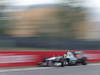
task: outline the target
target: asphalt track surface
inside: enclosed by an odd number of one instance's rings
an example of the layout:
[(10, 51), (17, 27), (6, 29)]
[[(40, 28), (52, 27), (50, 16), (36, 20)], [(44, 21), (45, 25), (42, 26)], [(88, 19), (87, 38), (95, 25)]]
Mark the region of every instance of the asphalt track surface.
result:
[(7, 71), (0, 71), (0, 75), (100, 75), (100, 64), (98, 65), (94, 65), (80, 66), (73, 66), (59, 67), (47, 67), (33, 68), (20, 70), (19, 68), (19, 70)]

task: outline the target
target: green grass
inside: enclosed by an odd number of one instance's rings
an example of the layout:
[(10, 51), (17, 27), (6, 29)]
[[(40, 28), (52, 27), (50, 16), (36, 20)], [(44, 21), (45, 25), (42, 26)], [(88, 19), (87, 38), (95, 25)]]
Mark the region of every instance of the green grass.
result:
[(0, 51), (14, 51), (27, 50), (34, 50), (32, 51), (36, 50), (39, 51), (52, 50), (62, 50), (60, 49), (54, 49), (42, 48), (0, 48)]

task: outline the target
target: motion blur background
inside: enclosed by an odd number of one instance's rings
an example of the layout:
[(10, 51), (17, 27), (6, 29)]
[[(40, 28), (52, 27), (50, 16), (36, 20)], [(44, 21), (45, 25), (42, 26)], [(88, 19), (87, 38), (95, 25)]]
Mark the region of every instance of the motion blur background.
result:
[(90, 49), (94, 49), (99, 50), (100, 48), (100, 1), (98, 0), (0, 0), (0, 48), (29, 48), (48, 49), (78, 49), (85, 50)]

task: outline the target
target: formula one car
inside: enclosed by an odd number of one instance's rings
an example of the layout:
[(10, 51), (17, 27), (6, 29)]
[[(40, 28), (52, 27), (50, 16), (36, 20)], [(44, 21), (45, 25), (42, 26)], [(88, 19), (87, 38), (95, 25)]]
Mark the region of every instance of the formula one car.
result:
[(61, 67), (68, 66), (66, 65), (70, 66), (82, 64), (83, 65), (87, 65), (87, 57), (83, 56), (78, 56), (77, 58), (77, 54), (74, 52), (67, 52), (66, 57), (65, 55), (63, 56), (59, 56), (55, 57), (45, 58), (43, 62), (39, 63), (40, 66), (53, 67), (51, 66)]
[(56, 57), (44, 58), (44, 61), (38, 64), (41, 66), (50, 67), (56, 66), (54, 67), (61, 67), (59, 66), (63, 67), (65, 64), (65, 60), (63, 56), (58, 56)]

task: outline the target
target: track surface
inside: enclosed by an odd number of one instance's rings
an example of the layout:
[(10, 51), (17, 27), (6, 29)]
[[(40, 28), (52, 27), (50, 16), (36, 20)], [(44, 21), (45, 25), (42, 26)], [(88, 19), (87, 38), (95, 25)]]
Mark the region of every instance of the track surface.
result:
[(59, 67), (47, 67), (35, 68), (31, 69), (33, 68), (29, 69), (26, 69), (22, 70), (18, 69), (20, 70), (10, 71), (0, 71), (0, 75), (100, 75), (100, 65), (88, 65), (86, 66), (73, 66)]

